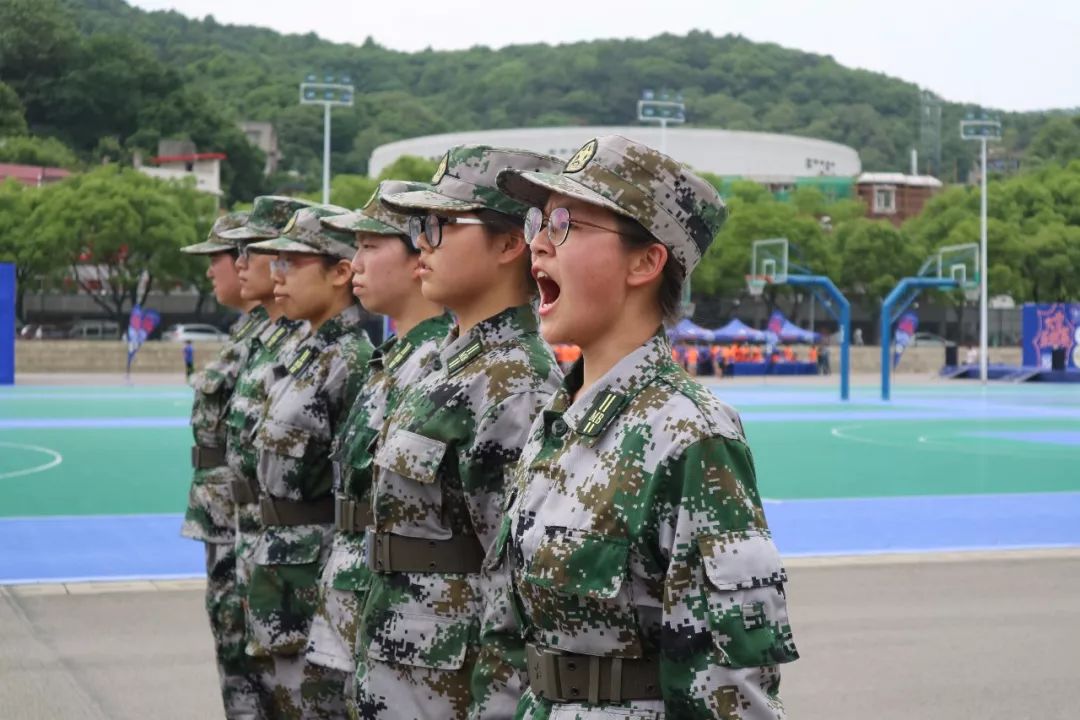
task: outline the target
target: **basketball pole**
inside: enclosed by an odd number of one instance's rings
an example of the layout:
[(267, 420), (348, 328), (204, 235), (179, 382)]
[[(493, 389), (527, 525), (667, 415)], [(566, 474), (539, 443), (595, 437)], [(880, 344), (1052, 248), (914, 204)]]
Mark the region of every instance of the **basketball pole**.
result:
[(980, 239), (979, 268), (980, 282), (980, 330), (979, 334), (980, 350), (980, 382), (985, 386), (988, 381), (988, 299), (987, 224), (987, 140), (984, 136), (981, 140), (981, 168)]

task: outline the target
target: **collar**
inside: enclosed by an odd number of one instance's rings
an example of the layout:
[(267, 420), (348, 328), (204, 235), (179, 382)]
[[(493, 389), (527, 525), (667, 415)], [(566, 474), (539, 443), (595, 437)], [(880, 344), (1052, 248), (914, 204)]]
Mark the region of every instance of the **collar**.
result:
[(281, 342), (299, 328), (302, 322), (290, 320), (282, 315), (277, 321), (267, 324), (260, 333), (257, 338), (259, 344), (271, 350), (273, 350), (280, 346)]
[(444, 314), (423, 320), (402, 337), (392, 336), (386, 340), (375, 350), (369, 363), (372, 368), (378, 370), (385, 368), (393, 372), (419, 347), (427, 343), (445, 338), (453, 324), (453, 320), (449, 313)]
[(313, 338), (322, 345), (328, 345), (346, 333), (351, 331), (360, 326), (363, 318), (361, 308), (357, 303), (352, 303), (342, 311), (322, 324), (317, 331), (313, 334)]
[(563, 410), (563, 421), (588, 444), (596, 441), (630, 401), (660, 374), (674, 365), (671, 359), (671, 349), (662, 327), (658, 332), (651, 337), (641, 346), (623, 358), (571, 404), (570, 399), (583, 383), (583, 360), (578, 360), (565, 378), (550, 408), (555, 411)]
[(439, 348), (440, 359), (451, 376), (459, 372), (474, 360), (484, 354), (486, 349), (511, 341), (524, 335), (538, 332), (538, 320), (531, 304), (527, 304), (506, 309), (474, 326), (464, 336), (459, 336), (457, 326), (451, 331)]

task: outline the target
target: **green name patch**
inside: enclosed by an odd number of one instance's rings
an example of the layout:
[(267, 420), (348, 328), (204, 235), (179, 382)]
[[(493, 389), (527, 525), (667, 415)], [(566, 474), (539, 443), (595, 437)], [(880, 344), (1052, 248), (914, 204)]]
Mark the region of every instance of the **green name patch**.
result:
[(606, 426), (617, 414), (622, 407), (626, 399), (624, 395), (610, 391), (603, 391), (596, 399), (588, 412), (579, 424), (577, 432), (583, 435), (594, 437), (598, 436)]
[(481, 341), (478, 338), (449, 359), (447, 367), (449, 376), (453, 376), (465, 367), (471, 361), (481, 353), (483, 348)]

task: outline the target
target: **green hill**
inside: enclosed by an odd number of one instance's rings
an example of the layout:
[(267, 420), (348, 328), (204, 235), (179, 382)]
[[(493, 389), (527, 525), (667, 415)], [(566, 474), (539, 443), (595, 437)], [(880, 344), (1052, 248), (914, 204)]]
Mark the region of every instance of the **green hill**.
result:
[[(618, 124), (631, 122), (642, 88), (670, 88), (684, 94), (690, 125), (789, 133), (835, 140), (858, 149), (866, 170), (907, 170), (910, 148), (918, 142), (919, 88), (914, 84), (872, 72), (844, 68), (832, 58), (750, 41), (742, 37), (693, 32), (685, 36), (662, 35), (646, 40), (603, 40), (556, 46), (538, 44), (492, 49), (406, 53), (383, 48), (370, 40), (359, 46), (332, 43), (311, 35), (285, 35), (261, 28), (221, 25), (211, 17), (196, 21), (174, 12), (144, 12), (118, 0), (59, 0), (68, 9), (70, 22), (110, 69), (128, 74), (135, 64), (139, 77), (122, 82), (111, 103), (136, 105), (119, 128), (105, 122), (86, 126), (85, 113), (57, 114), (24, 93), (28, 87), (10, 80), (0, 59), (0, 76), (20, 94), (31, 130), (59, 136), (86, 154), (107, 134), (123, 146), (147, 146), (162, 134), (200, 135), (200, 145), (227, 138), (231, 145), (237, 140), (214, 123), (243, 119), (273, 121), (285, 156), (283, 166), (314, 180), (321, 162), (321, 109), (297, 105), (297, 86), (307, 71), (349, 73), (358, 91), (354, 111), (335, 110), (333, 147), (335, 172), (364, 173), (371, 149), (384, 142), (422, 134), (472, 129), (573, 124)], [(959, 140), (957, 124), (968, 107), (943, 103), (941, 176), (948, 180), (965, 178), (976, 148)], [(1042, 113), (1003, 113), (1006, 148), (1023, 153), (1049, 115)], [(47, 7), (58, 0), (0, 0), (0, 5)], [(92, 76), (100, 85), (109, 74), (106, 68)]]

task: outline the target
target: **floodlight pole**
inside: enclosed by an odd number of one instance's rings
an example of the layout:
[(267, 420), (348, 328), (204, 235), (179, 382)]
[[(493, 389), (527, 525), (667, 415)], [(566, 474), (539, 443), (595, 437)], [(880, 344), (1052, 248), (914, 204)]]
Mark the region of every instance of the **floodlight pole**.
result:
[(985, 386), (988, 381), (988, 308), (987, 233), (987, 141), (986, 137), (981, 137), (981, 192), (980, 215), (980, 251), (979, 256), (980, 272), (980, 332), (979, 336), (980, 348), (980, 382)]
[[(324, 82), (319, 82), (317, 75), (308, 75), (306, 81), (300, 84), (300, 104), (315, 105), (322, 105), (324, 109), (324, 118), (322, 200), (323, 204), (328, 204), (330, 200), (330, 158), (331, 136), (331, 108), (335, 106), (352, 107), (354, 90), (347, 76), (336, 78), (330, 74), (323, 78)], [(343, 82), (334, 82), (339, 79)]]
[(322, 204), (328, 204), (330, 200), (330, 163), (331, 113), (329, 104), (324, 104), (324, 131), (323, 154)]
[(980, 140), (981, 175), (980, 182), (980, 241), (979, 264), (980, 330), (979, 334), (980, 354), (979, 369), (981, 382), (984, 386), (988, 380), (988, 269), (987, 232), (987, 143), (989, 139), (1001, 139), (1001, 123), (983, 114), (978, 119), (969, 114), (960, 124), (961, 136), (963, 140)]

